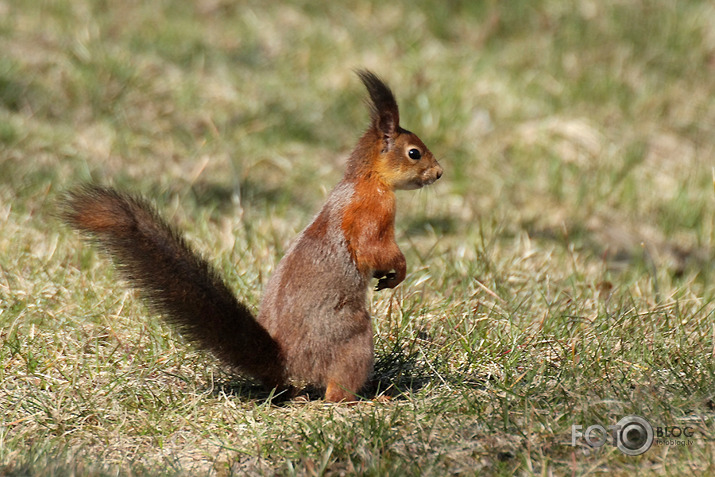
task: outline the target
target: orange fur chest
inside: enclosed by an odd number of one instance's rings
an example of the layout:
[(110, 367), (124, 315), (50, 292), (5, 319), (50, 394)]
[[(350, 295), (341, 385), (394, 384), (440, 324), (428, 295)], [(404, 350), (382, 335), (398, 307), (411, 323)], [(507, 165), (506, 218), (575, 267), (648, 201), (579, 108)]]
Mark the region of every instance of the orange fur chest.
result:
[(345, 209), (341, 227), (351, 258), (361, 274), (369, 274), (378, 268), (386, 248), (390, 244), (394, 243), (395, 197), (394, 192), (385, 186), (378, 180), (365, 180), (356, 183), (352, 199)]

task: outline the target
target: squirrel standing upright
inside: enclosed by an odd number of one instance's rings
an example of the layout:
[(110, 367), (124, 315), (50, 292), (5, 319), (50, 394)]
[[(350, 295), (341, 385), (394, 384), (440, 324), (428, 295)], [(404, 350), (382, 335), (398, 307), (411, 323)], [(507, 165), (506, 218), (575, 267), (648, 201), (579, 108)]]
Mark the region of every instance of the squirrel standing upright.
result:
[(371, 373), (374, 361), (373, 330), (367, 307), (367, 289), (372, 278), (378, 278), (376, 289), (393, 288), (405, 279), (406, 260), (394, 240), (395, 189), (416, 189), (432, 183), (441, 177), (443, 170), (430, 151), (416, 135), (400, 127), (398, 107), (390, 88), (370, 71), (357, 71), (370, 96), (371, 122), (349, 157), (344, 178), (332, 191), (322, 209), (294, 241), (268, 282), (257, 318), (237, 299), (209, 264), (189, 247), (180, 234), (160, 218), (146, 201), (106, 188), (88, 185), (69, 192), (62, 203), (62, 217), (69, 225), (91, 236), (113, 259), (123, 276), (138, 289), (152, 310), (161, 314), (190, 340), (213, 353), (223, 362), (259, 380), (269, 388), (287, 388), (291, 382), (311, 383), (324, 387), (326, 401), (353, 401)]

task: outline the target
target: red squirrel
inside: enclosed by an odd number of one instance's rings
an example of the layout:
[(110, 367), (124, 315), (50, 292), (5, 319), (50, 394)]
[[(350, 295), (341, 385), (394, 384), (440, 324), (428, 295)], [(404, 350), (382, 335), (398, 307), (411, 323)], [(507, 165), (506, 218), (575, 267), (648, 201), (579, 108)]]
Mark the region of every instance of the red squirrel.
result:
[(371, 123), (348, 158), (345, 175), (329, 195), (325, 204), (309, 225), (296, 238), (268, 281), (257, 317), (237, 299), (207, 261), (193, 251), (178, 232), (164, 221), (145, 200), (92, 184), (67, 192), (61, 206), (63, 221), (94, 239), (112, 258), (123, 277), (136, 287), (151, 309), (179, 328), (183, 335), (230, 366), (261, 381), (268, 389), (288, 390), (293, 383), (312, 384), (325, 388), (325, 401), (355, 401), (374, 365), (373, 328), (367, 308), (367, 290), (373, 277), (378, 279), (376, 290), (396, 287), (406, 276), (406, 260), (395, 241), (395, 189), (417, 189), (435, 182), (444, 172), (432, 153), (416, 135), (400, 127), (398, 107), (391, 89), (373, 73), (363, 70), (356, 72), (370, 95)]

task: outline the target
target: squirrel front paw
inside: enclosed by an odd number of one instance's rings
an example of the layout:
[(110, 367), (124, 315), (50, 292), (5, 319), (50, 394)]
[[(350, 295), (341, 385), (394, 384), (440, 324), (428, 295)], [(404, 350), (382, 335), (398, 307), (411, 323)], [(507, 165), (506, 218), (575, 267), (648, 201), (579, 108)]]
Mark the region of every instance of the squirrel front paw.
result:
[(399, 284), (399, 281), (395, 278), (397, 278), (396, 272), (392, 272), (385, 274), (381, 279), (380, 277), (376, 285), (375, 290), (378, 291), (387, 288), (393, 288)]

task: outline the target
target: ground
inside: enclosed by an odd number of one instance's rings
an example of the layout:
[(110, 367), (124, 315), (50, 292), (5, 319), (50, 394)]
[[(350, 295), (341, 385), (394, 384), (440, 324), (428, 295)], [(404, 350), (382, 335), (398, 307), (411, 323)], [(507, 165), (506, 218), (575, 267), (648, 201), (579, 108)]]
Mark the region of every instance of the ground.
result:
[[(711, 2), (670, 0), (417, 2), (232, 2), (222, 0), (141, 2), (0, 0), (0, 326), (0, 475), (257, 475), (634, 474), (707, 474), (715, 472), (715, 269), (715, 8)], [(418, 134), (444, 166), (444, 178), (424, 190), (398, 193), (397, 239), (408, 261), (408, 277), (397, 289), (370, 293), (377, 357), (374, 380), (357, 406), (325, 404), (318, 396), (276, 405), (262, 389), (191, 346), (143, 305), (102, 255), (57, 220), (57, 201), (65, 190), (87, 181), (111, 185), (148, 197), (218, 269), (240, 298), (255, 309), (266, 281), (294, 236), (307, 224), (342, 173), (346, 157), (369, 120), (362, 87), (352, 70), (363, 67), (376, 71), (392, 86), (400, 105), (403, 126)], [(630, 414), (647, 418), (654, 430), (654, 445), (640, 456), (625, 456), (609, 438), (601, 447), (591, 447), (582, 435), (591, 426), (611, 427)]]

